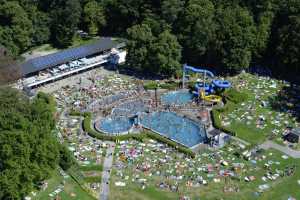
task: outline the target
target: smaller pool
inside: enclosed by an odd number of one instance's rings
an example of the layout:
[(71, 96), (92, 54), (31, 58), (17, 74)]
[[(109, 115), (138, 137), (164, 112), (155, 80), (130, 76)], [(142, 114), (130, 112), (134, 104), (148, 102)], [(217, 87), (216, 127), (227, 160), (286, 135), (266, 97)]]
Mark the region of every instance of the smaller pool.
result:
[(121, 134), (129, 131), (133, 124), (133, 119), (130, 119), (126, 117), (120, 117), (116, 118), (106, 118), (95, 124), (97, 130), (98, 129), (99, 131), (113, 135)]
[(165, 94), (161, 96), (161, 101), (165, 104), (175, 104), (180, 105), (185, 104), (191, 102), (193, 98), (193, 94), (192, 94), (187, 91), (173, 91), (175, 92), (170, 92)]

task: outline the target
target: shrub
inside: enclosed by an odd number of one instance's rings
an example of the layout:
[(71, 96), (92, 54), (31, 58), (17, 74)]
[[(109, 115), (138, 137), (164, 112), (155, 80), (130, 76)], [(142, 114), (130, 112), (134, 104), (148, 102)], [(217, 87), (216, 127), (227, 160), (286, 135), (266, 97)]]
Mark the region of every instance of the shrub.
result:
[(71, 111), (70, 109), (69, 115), (72, 116), (81, 116), (81, 112), (73, 109)]
[(228, 134), (235, 136), (236, 136), (236, 132), (226, 127), (222, 126), (221, 120), (220, 117), (221, 114), (224, 113), (234, 110), (236, 108), (237, 104), (241, 103), (247, 100), (248, 98), (247, 94), (246, 93), (242, 93), (232, 88), (227, 90), (224, 93), (225, 106), (221, 107), (217, 107), (213, 109), (212, 109), (211, 113), (213, 126)]
[(195, 86), (196, 82), (195, 81), (191, 81), (187, 83), (187, 87), (191, 90), (195, 90)]
[(144, 83), (144, 88), (147, 90), (153, 90), (157, 88), (171, 90), (175, 90), (179, 86), (177, 82), (172, 81), (164, 83), (162, 83), (158, 84), (158, 83), (154, 81), (151, 81), (149, 82), (145, 84)]
[(178, 84), (178, 83), (171, 81), (173, 82), (170, 82), (164, 83), (159, 86), (159, 88), (171, 90), (173, 90), (177, 89), (179, 85)]
[(66, 146), (62, 145), (60, 149), (60, 156), (59, 163), (60, 167), (64, 170), (68, 170), (75, 162), (73, 157), (71, 153), (67, 148)]
[(221, 121), (219, 117), (222, 112), (219, 112), (221, 111), (217, 109), (213, 109), (211, 112), (213, 126), (218, 129), (230, 135), (235, 136), (236, 136), (236, 133), (234, 131), (230, 130), (227, 128), (222, 126), (222, 125)]
[(147, 90), (153, 90), (158, 87), (157, 83), (155, 81), (151, 81), (149, 82), (144, 84), (144, 88)]

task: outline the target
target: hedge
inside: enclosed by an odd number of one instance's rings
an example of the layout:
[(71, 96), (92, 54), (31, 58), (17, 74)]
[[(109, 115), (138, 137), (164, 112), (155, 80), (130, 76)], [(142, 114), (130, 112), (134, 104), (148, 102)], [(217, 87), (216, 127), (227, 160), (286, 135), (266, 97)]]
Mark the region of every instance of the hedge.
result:
[(79, 111), (77, 111), (73, 109), (71, 111), (70, 109), (69, 115), (72, 116), (81, 116), (81, 112)]
[(224, 92), (224, 94), (225, 106), (212, 109), (211, 113), (213, 126), (218, 129), (224, 132), (233, 136), (235, 136), (237, 135), (235, 131), (231, 130), (226, 127), (222, 126), (222, 124), (220, 118), (220, 114), (223, 113), (227, 112), (234, 109), (237, 105), (238, 104), (243, 102), (247, 100), (248, 99), (248, 95), (245, 93), (238, 92), (237, 90), (233, 89), (228, 89), (228, 90)]
[(150, 82), (144, 84), (144, 88), (147, 90), (153, 90), (157, 88), (163, 89), (174, 90), (179, 87), (179, 83), (175, 82), (169, 82), (158, 84), (158, 83), (154, 81), (150, 81)]
[(236, 136), (236, 133), (234, 131), (230, 130), (227, 128), (222, 126), (222, 125), (221, 121), (219, 117), (222, 112), (221, 113), (219, 109), (213, 109), (211, 112), (212, 123), (214, 127), (230, 135), (235, 136)]
[(86, 116), (83, 121), (83, 129), (92, 137), (102, 140), (110, 140), (112, 141), (121, 140), (119, 141), (133, 139), (140, 141), (143, 141), (143, 138), (148, 137), (167, 144), (172, 147), (176, 148), (177, 150), (190, 156), (192, 157), (196, 156), (194, 152), (188, 148), (173, 141), (158, 134), (148, 131), (146, 131), (140, 134), (129, 134), (114, 136), (110, 136), (100, 132), (96, 131), (95, 130), (91, 128), (91, 114), (86, 114)]

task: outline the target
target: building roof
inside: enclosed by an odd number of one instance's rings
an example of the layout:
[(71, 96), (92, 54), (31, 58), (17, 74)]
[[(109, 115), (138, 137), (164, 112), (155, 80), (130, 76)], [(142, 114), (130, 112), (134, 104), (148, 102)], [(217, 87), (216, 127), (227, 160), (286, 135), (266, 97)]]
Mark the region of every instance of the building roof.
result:
[(300, 136), (300, 128), (295, 128), (293, 129), (292, 129), (291, 133), (295, 134), (296, 135)]
[(110, 39), (112, 38), (101, 38), (100, 40), (94, 43), (72, 48), (55, 53), (40, 57), (31, 59), (21, 64), (21, 71), (23, 76), (33, 73), (61, 64), (65, 63), (69, 61), (81, 58), (92, 55), (96, 53), (114, 48), (120, 46), (120, 43), (119, 45), (114, 41)]

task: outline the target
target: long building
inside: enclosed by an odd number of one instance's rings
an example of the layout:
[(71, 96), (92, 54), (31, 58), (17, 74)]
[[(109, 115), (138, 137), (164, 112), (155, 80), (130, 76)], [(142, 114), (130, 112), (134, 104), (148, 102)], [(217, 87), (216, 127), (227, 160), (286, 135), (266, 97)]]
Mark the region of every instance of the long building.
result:
[(126, 57), (126, 51), (124, 50), (125, 44), (123, 43), (119, 43), (109, 38), (101, 38), (100, 40), (94, 43), (72, 48), (55, 53), (44, 56), (31, 59), (21, 64), (21, 71), (23, 78), (21, 81), (21, 83), (24, 89), (30, 89), (68, 77), (79, 73), (102, 65), (106, 63), (118, 64), (124, 62)]

